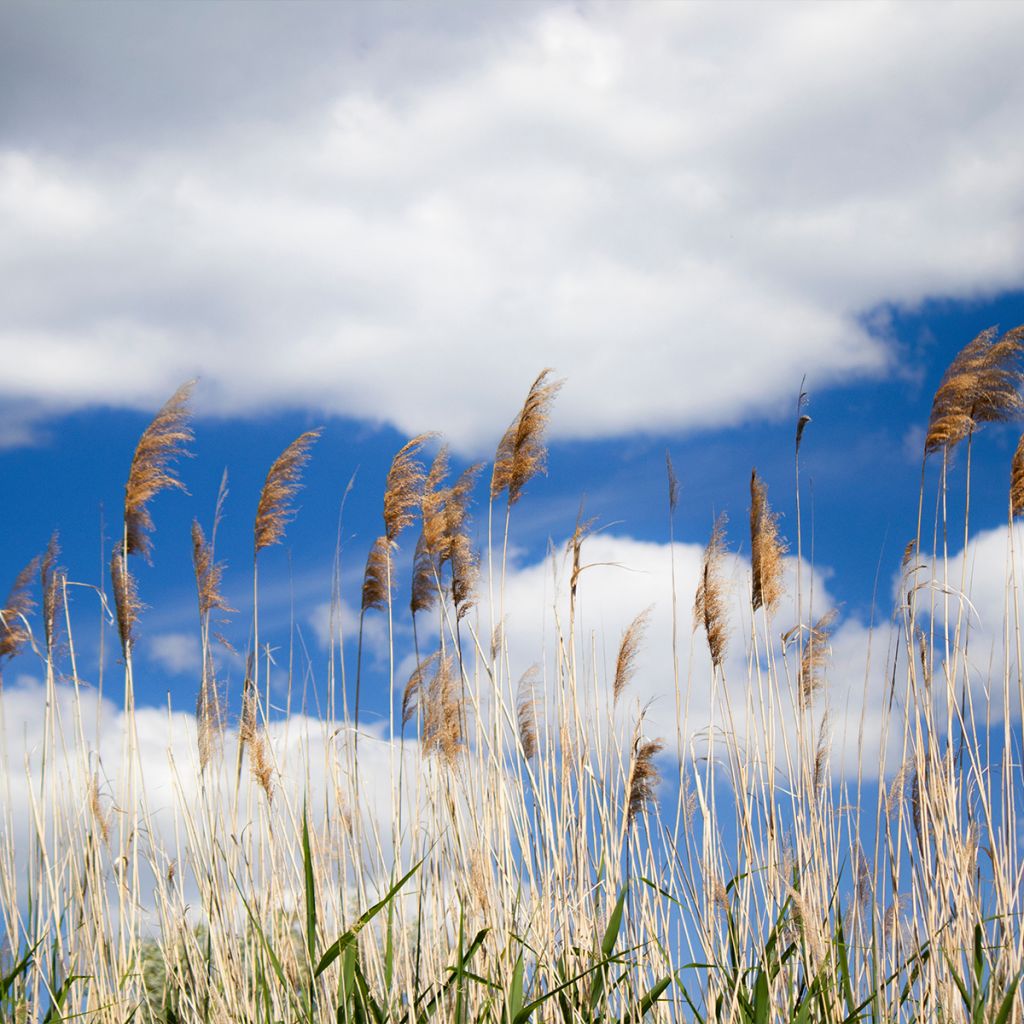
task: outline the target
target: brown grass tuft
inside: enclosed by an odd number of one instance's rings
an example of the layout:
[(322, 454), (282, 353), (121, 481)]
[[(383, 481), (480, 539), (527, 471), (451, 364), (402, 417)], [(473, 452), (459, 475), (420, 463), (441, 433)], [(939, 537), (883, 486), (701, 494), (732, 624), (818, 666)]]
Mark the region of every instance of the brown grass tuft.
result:
[(410, 607), (412, 615), (429, 610), (435, 606), (438, 596), (438, 581), (440, 572), (436, 557), (426, 548), (425, 536), (422, 532), (417, 541), (413, 562)]
[(1024, 403), (1020, 391), (1024, 376), (1020, 368), (1021, 358), (1024, 353), (1024, 325), (1008, 332), (997, 340), (997, 328), (993, 327), (982, 332), (964, 347), (949, 366), (934, 396), (924, 447), (925, 456), (940, 449), (950, 450), (982, 423), (1004, 421), (1019, 415), (1024, 408)]
[(535, 755), (538, 747), (538, 731), (536, 697), (536, 689), (539, 678), (539, 669), (535, 664), (523, 674), (518, 684), (516, 701), (518, 730), (524, 760), (530, 761)]
[(0, 611), (0, 660), (14, 657), (32, 636), (25, 620), (36, 606), (29, 589), (30, 584), (40, 564), (40, 560), (37, 556), (21, 570), (16, 578)]
[(424, 433), (407, 442), (394, 457), (386, 480), (383, 515), (387, 540), (393, 543), (401, 532), (412, 522), (421, 505), (425, 477), (422, 466), (417, 457), (424, 443), (436, 435)]
[(635, 674), (635, 664), (644, 633), (648, 625), (651, 607), (636, 616), (624, 632), (619, 646), (613, 688), (613, 700), (616, 705), (622, 693)]
[(782, 596), (783, 556), (787, 547), (778, 534), (778, 514), (772, 511), (767, 503), (766, 488), (755, 469), (752, 470), (750, 486), (751, 492), (750, 524), (751, 536), (752, 600), (753, 610), (764, 607), (769, 614), (774, 612)]
[(380, 536), (373, 544), (368, 554), (363, 580), (361, 608), (364, 612), (369, 609), (381, 610), (386, 608), (389, 595), (388, 588), (388, 562), (390, 542), (386, 536)]
[(273, 463), (266, 477), (259, 499), (254, 527), (254, 550), (256, 554), (266, 547), (280, 542), (284, 535), (286, 526), (295, 517), (295, 510), (290, 504), (301, 487), (301, 474), (310, 457), (310, 449), (322, 433), (319, 428), (304, 433), (294, 440)]
[(542, 439), (549, 419), (551, 404), (565, 381), (547, 381), (548, 377), (553, 371), (549, 368), (542, 371), (531, 387), (523, 406), (504, 434), (497, 448), (491, 482), (490, 495), (491, 501), (507, 490), (509, 507), (519, 500), (527, 483), (536, 475), (545, 471), (547, 453)]
[(1011, 516), (1015, 518), (1024, 514), (1024, 433), (1019, 440), (1013, 456), (1011, 468), (1010, 499), (1010, 506)]
[(704, 551), (701, 577), (695, 597), (694, 610), (694, 630), (703, 626), (714, 666), (721, 667), (728, 639), (725, 596), (725, 587), (721, 572), (721, 560), (724, 554), (726, 513), (722, 512), (716, 519), (710, 539)]
[(660, 774), (654, 762), (655, 757), (663, 748), (664, 744), (660, 739), (644, 741), (638, 738), (634, 744), (634, 758), (629, 785), (627, 805), (627, 823), (631, 825), (647, 806), (656, 802), (656, 791), (660, 778)]
[(143, 433), (134, 452), (125, 491), (124, 517), (128, 554), (140, 553), (148, 559), (151, 548), (149, 533), (155, 528), (148, 508), (149, 501), (160, 491), (169, 488), (185, 489), (171, 467), (172, 459), (189, 454), (185, 446), (194, 438), (188, 423), (189, 416), (188, 402), (196, 382), (192, 380), (180, 386), (166, 403)]
[(51, 656), (54, 649), (57, 632), (58, 616), (61, 607), (62, 595), (60, 583), (63, 572), (57, 565), (60, 552), (57, 533), (55, 532), (51, 537), (40, 564), (40, 581), (42, 597), (44, 633), (47, 654)]
[(831, 631), (838, 614), (837, 609), (831, 609), (817, 621), (808, 632), (802, 652), (798, 681), (801, 706), (807, 707), (824, 684), (823, 675), (830, 649), (829, 643)]
[(134, 631), (142, 606), (138, 598), (135, 580), (127, 565), (123, 545), (117, 544), (113, 551), (110, 570), (115, 602), (115, 609), (119, 636), (123, 651), (126, 655), (134, 637)]
[(94, 772), (91, 776), (89, 782), (88, 803), (101, 838), (104, 843), (109, 842), (110, 824), (110, 818), (104, 811), (100, 794), (99, 779), (98, 774)]

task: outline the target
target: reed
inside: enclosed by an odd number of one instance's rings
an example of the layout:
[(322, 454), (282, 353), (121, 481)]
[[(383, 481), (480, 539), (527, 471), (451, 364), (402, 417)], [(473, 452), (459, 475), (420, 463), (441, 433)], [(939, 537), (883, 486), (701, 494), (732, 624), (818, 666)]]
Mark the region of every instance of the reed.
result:
[[(20, 1023), (80, 1019), (105, 1024), (327, 1023), (581, 1024), (689, 1021), (711, 1024), (943, 1022), (1022, 1024), (1022, 895), (1020, 719), (1024, 706), (1024, 659), (1017, 590), (1022, 444), (1009, 466), (1005, 618), (994, 671), (981, 680), (968, 577), (946, 546), (952, 449), (986, 424), (1019, 415), (1020, 330), (979, 334), (958, 356), (938, 388), (925, 448), (944, 457), (933, 498), (937, 519), (902, 551), (894, 622), (875, 631), (886, 683), (868, 688), (854, 768), (837, 764), (836, 731), (856, 718), (834, 683), (843, 622), (808, 590), (786, 594), (783, 573), (800, 575), (758, 472), (750, 474), (750, 560), (728, 551), (723, 513), (684, 587), (695, 596), (690, 647), (674, 628), (658, 647), (655, 605), (607, 640), (589, 629), (601, 535), (581, 512), (549, 554), (556, 599), (542, 609), (544, 648), (523, 647), (514, 615), (505, 629), (509, 512), (547, 461), (542, 432), (559, 385), (541, 373), (501, 443), (481, 497), (506, 498), (501, 560), (475, 550), (470, 515), (481, 466), (454, 473), (447, 447), (423, 467), (424, 434), (399, 448), (385, 483), (383, 532), (368, 548), (359, 617), (387, 610), (391, 727), (360, 728), (359, 668), (353, 708), (272, 718), (260, 689), (258, 555), (284, 538), (316, 431), (298, 437), (268, 472), (254, 523), (253, 631), (240, 695), (224, 697), (214, 647), (232, 572), (216, 555), (226, 478), (209, 532), (191, 523), (200, 660), (195, 717), (127, 703), (119, 715), (89, 688), (90, 658), (75, 642), (92, 613), (66, 596), (76, 558), (52, 543), (18, 575), (0, 614), (0, 660), (41, 673), (38, 743), (7, 712), (25, 694), (23, 683), (0, 690), (0, 1019)], [(129, 553), (152, 557), (150, 501), (162, 489), (182, 489), (173, 467), (189, 441), (186, 384), (159, 413), (133, 455), (123, 537), (112, 552), (113, 618), (130, 687), (134, 645), (145, 624)], [(669, 537), (664, 591), (650, 598), (676, 610), (678, 477), (667, 457)], [(629, 705), (651, 671), (676, 687), (675, 699)], [(316, 689), (320, 667), (312, 654), (280, 683)], [(411, 568), (394, 557), (399, 539), (419, 519), (421, 528)], [(801, 397), (794, 454), (811, 441)], [(394, 675), (404, 656), (412, 668), (399, 694)], [(169, 739), (159, 758), (151, 739), (159, 725)], [(396, 607), (398, 585), (409, 585), (409, 609)], [(384, 693), (383, 670), (366, 675)]]

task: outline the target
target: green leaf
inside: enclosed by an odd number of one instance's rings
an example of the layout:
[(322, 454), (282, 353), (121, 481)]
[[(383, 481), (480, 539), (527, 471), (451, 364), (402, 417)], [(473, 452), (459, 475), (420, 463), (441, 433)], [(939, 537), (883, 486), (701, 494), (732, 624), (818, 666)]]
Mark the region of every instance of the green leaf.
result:
[(770, 1002), (768, 978), (762, 967), (758, 972), (755, 984), (754, 1005), (753, 1019), (755, 1024), (769, 1024), (770, 1018)]
[(639, 1021), (643, 1019), (671, 983), (671, 976), (664, 976), (655, 983), (644, 995), (637, 1004), (637, 1013), (628, 1015), (627, 1019)]
[(1021, 976), (1019, 973), (1014, 979), (1006, 993), (993, 1020), (993, 1024), (1006, 1024), (1014, 1005), (1015, 996), (1021, 980)]
[(332, 943), (323, 954), (314, 972), (314, 977), (319, 977), (355, 939), (359, 933), (380, 911), (386, 907), (408, 880), (418, 869), (424, 863), (422, 859), (393, 886), (382, 899), (364, 912), (352, 927)]

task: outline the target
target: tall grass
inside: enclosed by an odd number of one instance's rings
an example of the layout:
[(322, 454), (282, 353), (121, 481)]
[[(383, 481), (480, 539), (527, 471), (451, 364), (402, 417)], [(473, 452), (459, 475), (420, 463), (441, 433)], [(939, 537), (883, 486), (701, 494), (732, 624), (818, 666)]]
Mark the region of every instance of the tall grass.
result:
[[(69, 587), (55, 543), (17, 579), (0, 615), (0, 659), (36, 659), (42, 679), (41, 744), (16, 764), (10, 687), (0, 696), (4, 789), (0, 866), (0, 1019), (177, 1022), (373, 1021), (684, 1020), (715, 1021), (1020, 1021), (1022, 859), (1018, 832), (1022, 785), (1019, 725), (1024, 705), (1016, 520), (1023, 507), (1019, 451), (1008, 496), (1004, 665), (980, 687), (967, 654), (973, 630), (967, 571), (970, 507), (950, 508), (953, 448), (972, 445), (979, 426), (1019, 414), (1022, 331), (987, 332), (968, 345), (939, 387), (925, 448), (917, 532), (903, 559), (890, 644), (880, 730), (852, 772), (831, 767), (830, 608), (817, 608), (808, 567), (789, 557), (763, 479), (752, 473), (745, 634), (728, 617), (726, 520), (714, 523), (694, 595), (677, 593), (672, 544), (672, 593), (649, 595), (673, 606), (672, 648), (658, 652), (677, 687), (671, 716), (629, 703), (648, 615), (639, 607), (606, 671), (578, 612), (587, 593), (591, 524), (579, 518), (564, 550), (551, 553), (569, 587), (546, 627), (546, 650), (514, 651), (503, 627), (510, 541), (529, 481), (545, 467), (544, 428), (559, 386), (541, 373), (499, 445), (489, 484), (485, 554), (472, 547), (469, 502), (480, 466), (449, 483), (446, 449), (426, 468), (421, 435), (398, 452), (384, 494), (384, 531), (369, 551), (361, 595), (356, 682), (335, 713), (335, 659), (324, 669), (325, 714), (270, 716), (270, 654), (260, 646), (258, 553), (281, 539), (315, 432), (302, 435), (270, 469), (254, 526), (252, 634), (237, 722), (228, 724), (211, 613), (226, 608), (215, 547), (224, 487), (209, 537), (196, 521), (192, 534), (202, 666), (195, 717), (167, 711), (163, 744), (154, 744), (153, 713), (136, 707), (132, 645), (145, 620), (128, 556), (150, 554), (148, 501), (160, 488), (179, 485), (173, 466), (189, 441), (186, 385), (163, 408), (137, 447), (126, 491), (125, 523), (103, 607), (121, 637), (125, 708), (113, 736), (79, 667)], [(370, 615), (386, 616), (388, 730), (360, 724), (363, 626)], [(395, 617), (408, 614), (415, 634), (415, 668), (406, 684), (397, 675)], [(417, 517), (421, 526), (410, 582), (401, 578), (396, 546)], [(668, 460), (667, 532), (671, 538), (679, 484)], [(711, 694), (709, 721), (694, 718), (694, 693)], [(796, 453), (811, 437), (800, 396)], [(747, 678), (729, 678), (732, 653), (742, 649)], [(962, 565), (949, 555), (950, 534), (965, 538)], [(692, 641), (676, 609), (693, 601)], [(146, 774), (170, 778), (170, 791), (151, 792)], [(25, 801), (15, 806), (13, 779), (25, 775)], [(512, 665), (535, 661), (540, 667), (514, 678)]]

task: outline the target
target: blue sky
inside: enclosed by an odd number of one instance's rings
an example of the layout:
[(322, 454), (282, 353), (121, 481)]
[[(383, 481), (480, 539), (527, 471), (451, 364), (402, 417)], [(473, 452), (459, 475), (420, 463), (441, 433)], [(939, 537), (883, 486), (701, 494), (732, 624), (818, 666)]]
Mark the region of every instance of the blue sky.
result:
[[(223, 469), (230, 487), (218, 548), (236, 615), (229, 634), (243, 646), (248, 632), (252, 517), (267, 466), (300, 431), (323, 425), (286, 544), (261, 558), (264, 636), (285, 652), (293, 613), (322, 685), (325, 650), (316, 628), (329, 597), (340, 499), (355, 473), (342, 529), (343, 598), (355, 606), (366, 549), (380, 530), (381, 492), (389, 458), (411, 433), (438, 429), (452, 442), (458, 465), (489, 456), (537, 372), (548, 365), (567, 381), (552, 414), (549, 469), (515, 511), (513, 570), (525, 578), (571, 531), (581, 497), (625, 553), (667, 542), (664, 453), (670, 449), (683, 488), (675, 536), (696, 553), (720, 510), (730, 513), (730, 550), (745, 555), (749, 470), (756, 464), (795, 546), (792, 449), (796, 395), (805, 376), (812, 418), (802, 453), (805, 529), (813, 522), (815, 563), (848, 624), (863, 625), (890, 613), (892, 577), (915, 522), (921, 446), (932, 394), (952, 356), (984, 327), (1024, 323), (1024, 140), (1017, 52), (1024, 16), (1015, 5), (702, 6), (521, 3), (480, 6), (287, 5), (3, 7), (0, 20), (0, 263), (6, 284), (0, 303), (0, 456), (5, 494), (0, 576), (9, 581), (57, 528), (71, 580), (103, 584), (133, 447), (149, 419), (180, 382), (197, 375), (194, 458), (179, 467), (189, 491), (157, 498), (154, 565), (137, 567), (142, 601), (139, 701), (189, 709), (198, 684), (186, 639), (196, 634), (188, 535), (194, 515), (208, 529)], [(1020, 425), (987, 429), (976, 447), (974, 531), (1004, 523), (1007, 480)], [(624, 589), (614, 581), (597, 586), (591, 624), (616, 644), (622, 624), (643, 607), (615, 601)], [(76, 638), (90, 676), (99, 618), (87, 590), (76, 592)], [(474, 511), (478, 530), (487, 522), (483, 490)], [(693, 594), (680, 591), (685, 623)]]

